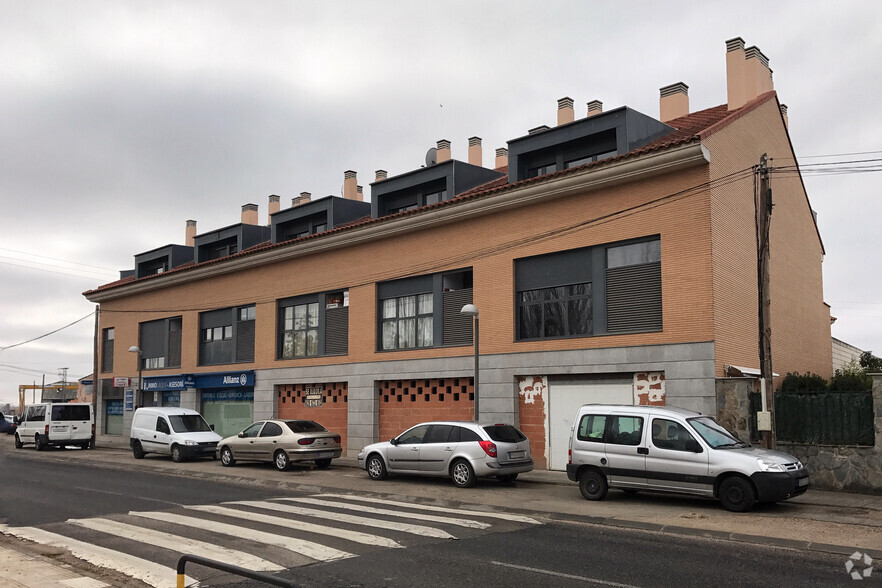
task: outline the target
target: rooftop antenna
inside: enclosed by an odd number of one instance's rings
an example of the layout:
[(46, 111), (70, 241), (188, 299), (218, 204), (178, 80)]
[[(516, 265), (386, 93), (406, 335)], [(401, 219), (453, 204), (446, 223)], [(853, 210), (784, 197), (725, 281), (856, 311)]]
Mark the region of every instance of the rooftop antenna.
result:
[(427, 151), (425, 158), (425, 163), (426, 167), (432, 166), (437, 163), (436, 158), (437, 149), (433, 147)]

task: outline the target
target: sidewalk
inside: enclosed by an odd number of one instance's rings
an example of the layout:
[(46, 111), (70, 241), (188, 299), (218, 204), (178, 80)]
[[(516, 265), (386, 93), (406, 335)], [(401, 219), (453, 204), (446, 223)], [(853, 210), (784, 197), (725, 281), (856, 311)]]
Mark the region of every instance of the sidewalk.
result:
[(65, 564), (61, 564), (51, 559), (34, 554), (26, 554), (0, 545), (0, 574), (5, 588), (44, 588), (50, 586), (65, 586), (71, 588), (102, 588), (110, 585), (99, 580), (81, 575)]

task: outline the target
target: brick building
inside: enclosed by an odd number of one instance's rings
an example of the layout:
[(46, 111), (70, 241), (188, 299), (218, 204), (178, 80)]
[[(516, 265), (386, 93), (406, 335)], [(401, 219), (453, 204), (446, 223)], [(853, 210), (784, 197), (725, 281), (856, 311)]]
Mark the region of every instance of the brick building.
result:
[[(225, 435), (263, 417), (311, 418), (343, 434), (347, 455), (425, 419), (470, 419), (474, 409), (473, 322), (459, 311), (467, 303), (480, 309), (480, 420), (515, 422), (529, 435), (538, 467), (564, 468), (566, 441), (576, 407), (587, 402), (668, 404), (715, 414), (715, 387), (728, 365), (758, 367), (757, 251), (754, 168), (764, 153), (775, 162), (795, 158), (787, 130), (786, 108), (778, 102), (765, 55), (737, 38), (726, 43), (728, 104), (691, 112), (685, 83), (661, 88), (658, 120), (624, 106), (606, 112), (599, 101), (588, 102), (587, 116), (576, 118), (572, 98), (558, 100), (558, 126), (536, 128), (497, 150), (494, 168), (483, 167), (480, 137), (470, 138), (467, 161), (453, 159), (450, 141), (440, 140), (428, 166), (392, 177), (379, 169), (367, 203), (354, 171), (344, 173), (344, 196), (315, 199), (304, 193), (283, 210), (277, 196), (269, 196), (269, 225), (259, 225), (257, 205), (244, 205), (240, 224), (202, 234), (187, 220), (186, 245), (169, 245), (135, 256), (135, 270), (84, 295), (100, 305), (98, 434), (127, 433), (134, 405), (175, 404), (199, 409)], [(830, 316), (822, 291), (823, 245), (799, 174), (773, 177), (775, 203), (771, 232), (771, 323), (775, 372), (831, 373)], [(144, 391), (114, 384), (137, 381), (140, 366)]]

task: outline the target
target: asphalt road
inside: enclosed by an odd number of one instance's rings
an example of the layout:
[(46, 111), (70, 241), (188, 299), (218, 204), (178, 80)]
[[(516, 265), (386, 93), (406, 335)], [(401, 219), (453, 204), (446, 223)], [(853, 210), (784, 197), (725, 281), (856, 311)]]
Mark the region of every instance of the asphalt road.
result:
[[(125, 525), (207, 541), (275, 562), (284, 569), (276, 573), (305, 587), (404, 586), (639, 586), (687, 586), (732, 583), (740, 586), (823, 585), (855, 584), (845, 570), (846, 556), (761, 546), (751, 544), (548, 519), (546, 512), (513, 507), (495, 510), (531, 516), (539, 523), (481, 517), (472, 504), (449, 500), (434, 500), (431, 506), (458, 510), (454, 512), (420, 511), (418, 506), (394, 506), (391, 485), (376, 485), (376, 491), (341, 494), (342, 488), (283, 489), (245, 483), (239, 478), (228, 484), (210, 478), (172, 476), (164, 472), (90, 466), (76, 457), (79, 450), (56, 450), (70, 455), (62, 462), (2, 448), (0, 452), (0, 469), (3, 473), (3, 498), (0, 502), (0, 522), (12, 527), (30, 527), (174, 568), (180, 552), (161, 542), (147, 545), (137, 531), (118, 536), (68, 521), (78, 519)], [(284, 537), (294, 537), (349, 553), (352, 557), (324, 562), (282, 549)], [(354, 515), (425, 526), (449, 537), (427, 536), (425, 530), (405, 533), (396, 528), (374, 529), (345, 518)], [(190, 564), (186, 572), (209, 587), (238, 580), (231, 576)], [(178, 524), (182, 516), (235, 526), (233, 532), (203, 531)], [(353, 545), (352, 536), (367, 531), (401, 549), (375, 545)], [(246, 530), (278, 534), (279, 545), (253, 543), (244, 536)], [(306, 506), (320, 511), (316, 516), (273, 511), (280, 506)], [(293, 525), (306, 520), (320, 520), (324, 531), (297, 531)], [(239, 518), (210, 510), (227, 501), (250, 501), (222, 507), (237, 509)], [(465, 497), (510, 490), (488, 485)], [(372, 507), (400, 511), (401, 518), (369, 512)], [(455, 517), (481, 526), (471, 527), (451, 520)], [(333, 538), (323, 534), (329, 529), (343, 533)], [(417, 480), (406, 480), (408, 488), (421, 483)], [(877, 575), (864, 584), (878, 583)], [(317, 496), (329, 492), (335, 497)]]

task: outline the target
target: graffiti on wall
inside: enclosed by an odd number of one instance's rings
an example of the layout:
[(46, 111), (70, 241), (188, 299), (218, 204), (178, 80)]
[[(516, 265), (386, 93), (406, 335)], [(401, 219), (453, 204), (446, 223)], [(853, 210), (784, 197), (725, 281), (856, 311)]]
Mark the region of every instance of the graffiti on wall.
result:
[(523, 376), (518, 378), (518, 391), (525, 404), (534, 404), (536, 401), (536, 396), (543, 397), (548, 388), (546, 376)]
[(665, 377), (663, 372), (640, 372), (634, 374), (634, 386), (635, 400), (637, 405), (646, 406), (665, 406)]

